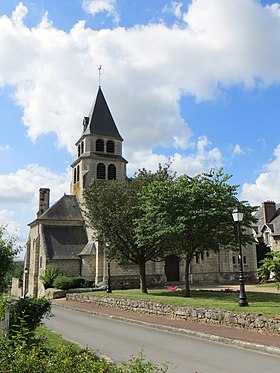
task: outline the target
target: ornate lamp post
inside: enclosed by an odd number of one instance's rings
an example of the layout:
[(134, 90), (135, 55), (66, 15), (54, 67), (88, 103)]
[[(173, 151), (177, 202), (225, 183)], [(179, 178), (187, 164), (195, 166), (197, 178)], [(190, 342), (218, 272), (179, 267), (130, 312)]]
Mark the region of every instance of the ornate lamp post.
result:
[(107, 242), (105, 243), (107, 258), (107, 293), (112, 293), (111, 282), (111, 275), (110, 262), (110, 258), (108, 256), (109, 245)]
[(107, 266), (108, 281), (107, 288), (107, 293), (112, 293), (111, 284), (111, 280), (110, 265), (110, 259), (108, 259)]
[(243, 213), (240, 209), (239, 207), (236, 207), (232, 213), (233, 220), (237, 223), (237, 233), (238, 237), (239, 253), (239, 266), (240, 270), (239, 277), (240, 288), (239, 299), (239, 306), (244, 307), (244, 306), (248, 306), (248, 303), (245, 290), (244, 274), (243, 269), (243, 257), (242, 253), (241, 236), (241, 230), (240, 223), (242, 222), (243, 218)]

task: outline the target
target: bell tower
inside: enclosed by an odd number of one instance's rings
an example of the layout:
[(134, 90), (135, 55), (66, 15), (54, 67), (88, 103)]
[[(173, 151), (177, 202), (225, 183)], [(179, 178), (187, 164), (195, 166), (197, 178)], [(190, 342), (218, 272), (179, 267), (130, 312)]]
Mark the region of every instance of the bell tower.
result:
[(96, 98), (88, 116), (83, 118), (83, 131), (81, 137), (76, 143), (76, 159), (71, 165), (72, 169), (71, 194), (75, 194), (79, 202), (82, 202), (83, 191), (88, 187), (92, 179), (109, 180), (124, 180), (126, 177), (126, 166), (127, 162), (122, 156), (122, 144), (123, 140), (117, 128), (100, 86), (99, 87)]

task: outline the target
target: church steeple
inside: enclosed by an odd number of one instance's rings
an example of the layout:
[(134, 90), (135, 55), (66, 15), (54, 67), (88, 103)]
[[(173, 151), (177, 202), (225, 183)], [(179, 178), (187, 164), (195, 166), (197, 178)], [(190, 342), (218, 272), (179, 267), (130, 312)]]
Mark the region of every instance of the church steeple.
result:
[(89, 117), (85, 117), (84, 134), (85, 135), (89, 134), (93, 135), (109, 137), (115, 138), (119, 140), (124, 141), (123, 140), (117, 128), (106, 101), (100, 86), (97, 95), (95, 102), (92, 107), (90, 112)]
[(100, 85), (99, 87), (96, 98), (88, 117), (84, 117), (83, 122), (83, 132), (76, 144), (77, 150), (77, 158), (71, 165), (72, 171), (71, 194), (75, 194), (80, 202), (82, 200), (83, 190), (88, 187), (92, 179), (111, 180), (122, 180), (126, 178), (126, 165), (127, 161), (122, 157), (122, 138), (115, 123), (102, 91)]

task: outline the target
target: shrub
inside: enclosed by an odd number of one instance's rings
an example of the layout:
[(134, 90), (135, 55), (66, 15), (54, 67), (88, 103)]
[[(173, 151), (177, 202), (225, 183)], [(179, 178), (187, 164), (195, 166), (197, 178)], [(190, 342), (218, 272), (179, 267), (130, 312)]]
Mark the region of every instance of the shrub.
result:
[(0, 339), (0, 372), (41, 373), (95, 373), (162, 373), (167, 372), (168, 367), (164, 363), (160, 368), (152, 362), (145, 360), (142, 353), (138, 356), (133, 358), (129, 363), (122, 363), (119, 367), (108, 362), (103, 359), (99, 359), (90, 351), (86, 349), (80, 349), (74, 346), (60, 344), (54, 348), (47, 348), (42, 341), (31, 346), (25, 345), (19, 343), (11, 344), (8, 340)]
[(28, 338), (33, 336), (36, 328), (40, 325), (44, 316), (49, 316), (51, 313), (51, 302), (44, 298), (24, 298), (16, 302), (11, 305), (10, 320), (9, 334), (10, 338), (14, 338), (18, 333), (22, 333)]
[(62, 273), (57, 269), (53, 267), (47, 267), (43, 275), (40, 276), (40, 278), (43, 284), (45, 289), (51, 288), (54, 287), (54, 281), (57, 277), (62, 275)]
[(259, 277), (261, 282), (264, 283), (270, 278), (270, 275), (274, 280), (279, 290), (280, 286), (280, 251), (273, 251), (268, 253), (264, 259), (260, 262), (261, 266), (258, 270)]
[(84, 279), (81, 277), (70, 277), (63, 275), (59, 275), (61, 276), (56, 277), (53, 284), (55, 288), (65, 290), (76, 288), (84, 287), (85, 283), (85, 279)]
[(0, 296), (0, 321), (4, 319), (5, 315), (6, 308), (7, 304), (6, 300), (1, 296), (1, 293)]

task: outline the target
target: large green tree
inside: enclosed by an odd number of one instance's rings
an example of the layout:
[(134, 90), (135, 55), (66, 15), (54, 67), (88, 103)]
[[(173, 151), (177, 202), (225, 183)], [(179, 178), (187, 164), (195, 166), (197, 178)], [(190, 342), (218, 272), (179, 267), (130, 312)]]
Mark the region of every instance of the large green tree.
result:
[(142, 169), (133, 178), (123, 181), (106, 181), (94, 180), (88, 189), (84, 192), (85, 204), (85, 214), (88, 224), (93, 228), (95, 239), (102, 243), (106, 244), (108, 259), (114, 259), (118, 261), (122, 261), (127, 260), (138, 265), (140, 278), (141, 289), (143, 293), (147, 293), (146, 270), (146, 263), (150, 260), (157, 260), (163, 255), (164, 245), (159, 241), (159, 245), (147, 242), (144, 243), (136, 242), (135, 227), (135, 220), (141, 217), (142, 212), (139, 205), (140, 192), (142, 188), (151, 184), (156, 181), (162, 181), (173, 177), (170, 172), (168, 164), (164, 167), (160, 166), (155, 173)]
[(0, 291), (3, 292), (7, 285), (8, 280), (10, 279), (12, 273), (16, 268), (16, 264), (15, 260), (18, 253), (20, 249), (15, 246), (15, 239), (11, 236), (4, 237), (5, 228), (2, 226), (0, 226)]
[(223, 248), (236, 248), (236, 228), (232, 219), (232, 211), (237, 204), (242, 207), (244, 214), (244, 221), (242, 227), (242, 240), (244, 244), (252, 239), (251, 235), (246, 233), (246, 227), (250, 226), (253, 220), (252, 213), (254, 209), (245, 202), (239, 202), (236, 197), (238, 185), (232, 186), (228, 183), (230, 176), (223, 173), (223, 170), (211, 171), (207, 174), (203, 173), (193, 177), (184, 175), (177, 178), (154, 182), (141, 190), (141, 214), (136, 220), (136, 241), (139, 246), (151, 245), (155, 244), (160, 247), (161, 242), (168, 242), (170, 252), (176, 253), (185, 259), (185, 268), (186, 296), (190, 296), (189, 269), (192, 258), (197, 254), (207, 250), (217, 251)]

